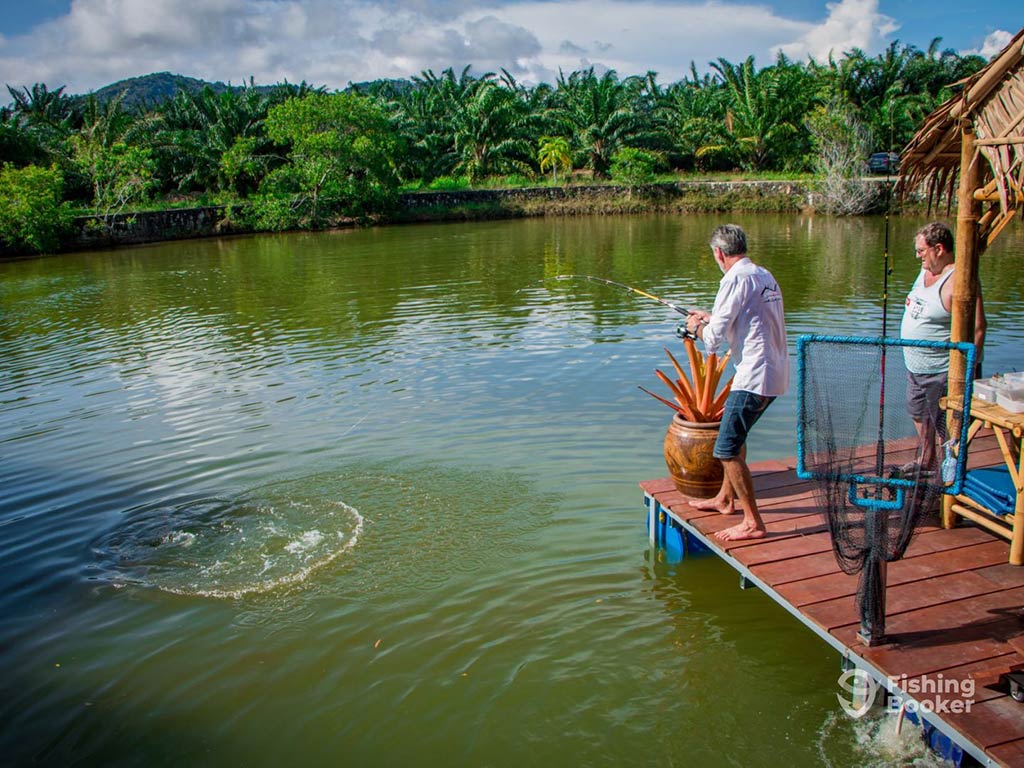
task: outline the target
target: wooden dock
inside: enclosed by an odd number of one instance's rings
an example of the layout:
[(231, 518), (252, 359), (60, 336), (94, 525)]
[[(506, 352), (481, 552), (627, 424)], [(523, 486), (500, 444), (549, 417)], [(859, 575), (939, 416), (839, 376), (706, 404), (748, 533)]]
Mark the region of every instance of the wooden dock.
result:
[[(795, 460), (762, 462), (752, 466), (759, 508), (769, 533), (762, 539), (722, 543), (712, 534), (736, 523), (739, 518), (695, 510), (668, 478), (641, 482), (652, 523), (661, 517), (707, 547), (739, 572), (744, 583), (760, 588), (833, 647), (851, 667), (866, 671), (875, 681), (919, 711), (933, 728), (983, 765), (1024, 766), (1024, 705), (1010, 697), (1004, 673), (1024, 669), (1024, 568), (1008, 565), (1009, 542), (983, 529), (967, 525), (945, 530), (936, 521), (919, 529), (903, 559), (888, 566), (886, 643), (869, 648), (858, 640), (859, 622), (854, 601), (859, 577), (844, 574), (836, 563), (827, 529), (811, 484), (796, 477)], [(993, 440), (992, 447), (975, 445), (970, 464), (982, 467), (1000, 460)], [(965, 690), (973, 693), (967, 701), (952, 703)]]

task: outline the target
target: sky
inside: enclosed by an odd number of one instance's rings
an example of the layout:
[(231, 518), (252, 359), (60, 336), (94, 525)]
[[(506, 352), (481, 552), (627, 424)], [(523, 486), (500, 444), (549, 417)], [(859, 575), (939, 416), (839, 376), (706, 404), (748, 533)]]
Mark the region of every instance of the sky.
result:
[(305, 81), (333, 89), (377, 78), (401, 78), (470, 65), (474, 74), (506, 70), (523, 84), (553, 83), (559, 75), (594, 66), (598, 72), (613, 68), (622, 77), (654, 71), (664, 85), (688, 75), (692, 62), (702, 74), (719, 56), (736, 63), (754, 55), (758, 67), (771, 64), (779, 50), (795, 60), (820, 60), (858, 47), (873, 56), (895, 41), (925, 50), (934, 38), (942, 37), (941, 48), (992, 56), (1024, 25), (1024, 4), (1019, 0), (991, 0), (973, 11), (961, 0), (765, 0), (298, 0), (0, 0), (0, 81), (16, 88), (42, 82), (52, 89), (63, 86), (68, 94), (85, 93), (125, 78), (166, 71), (212, 81), (240, 83), (252, 77), (258, 84)]

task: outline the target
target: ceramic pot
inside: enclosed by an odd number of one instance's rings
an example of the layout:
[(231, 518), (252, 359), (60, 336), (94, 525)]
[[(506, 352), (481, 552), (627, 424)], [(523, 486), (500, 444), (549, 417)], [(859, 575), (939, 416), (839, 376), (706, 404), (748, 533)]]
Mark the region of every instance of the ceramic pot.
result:
[(678, 491), (687, 496), (699, 498), (709, 498), (715, 495), (720, 489), (724, 473), (721, 462), (713, 457), (712, 453), (721, 422), (701, 423), (686, 421), (678, 412), (670, 424), (664, 440), (664, 453), (666, 464)]

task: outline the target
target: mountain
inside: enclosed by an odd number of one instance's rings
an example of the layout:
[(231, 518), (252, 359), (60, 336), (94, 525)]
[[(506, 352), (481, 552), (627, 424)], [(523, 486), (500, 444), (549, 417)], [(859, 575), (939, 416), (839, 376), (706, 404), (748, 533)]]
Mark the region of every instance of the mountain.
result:
[(128, 108), (143, 106), (154, 106), (172, 98), (180, 90), (198, 92), (208, 86), (218, 94), (232, 87), (220, 82), (210, 82), (186, 76), (173, 74), (167, 71), (121, 80), (98, 89), (92, 93), (99, 101), (104, 102), (123, 94), (123, 105)]
[[(98, 89), (91, 94), (103, 103), (122, 94), (125, 108), (146, 107), (152, 108), (172, 98), (180, 90), (198, 92), (207, 87), (218, 93), (243, 87), (224, 83), (219, 81), (213, 82), (167, 72), (161, 72), (121, 80)], [(376, 80), (352, 84), (346, 89), (369, 95), (376, 95), (386, 88), (401, 92), (413, 86), (410, 80)], [(282, 84), (266, 85), (256, 85), (251, 82), (247, 85), (261, 91), (270, 91)]]

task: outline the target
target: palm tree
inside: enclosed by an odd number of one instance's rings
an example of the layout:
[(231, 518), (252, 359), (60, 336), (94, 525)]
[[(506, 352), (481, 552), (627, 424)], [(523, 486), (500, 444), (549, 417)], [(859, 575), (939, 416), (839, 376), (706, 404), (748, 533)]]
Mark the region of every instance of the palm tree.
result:
[(702, 148), (713, 146), (718, 143), (727, 110), (725, 89), (708, 74), (701, 76), (697, 74), (695, 66), (691, 62), (691, 76), (672, 85), (662, 94), (660, 109), (673, 149), (678, 156), (677, 164), (685, 166), (705, 167), (715, 159), (715, 152), (701, 152)]
[(641, 106), (644, 79), (633, 77), (620, 82), (615, 71), (611, 69), (598, 78), (592, 67), (587, 70), (574, 72), (567, 78), (560, 72), (553, 98), (553, 118), (572, 139), (573, 143), (584, 159), (582, 166), (590, 168), (597, 177), (608, 178), (612, 158), (619, 149), (628, 146), (642, 146), (659, 141), (657, 127), (644, 120), (644, 111)]
[(8, 124), (17, 126), (49, 161), (55, 161), (66, 167), (68, 160), (65, 142), (81, 122), (75, 107), (75, 100), (65, 95), (63, 86), (50, 91), (44, 83), (36, 83), (31, 88), (25, 87), (17, 89), (7, 85), (8, 91), (13, 100), (10, 110)]
[(465, 174), (472, 183), (491, 174), (516, 171), (529, 173), (531, 152), (527, 136), (531, 117), (524, 102), (512, 91), (488, 79), (479, 81), (462, 102), (455, 105), (449, 117), (457, 162), (454, 171)]
[[(275, 150), (263, 131), (263, 123), (273, 101), (280, 101), (289, 92), (306, 91), (300, 87), (281, 88), (272, 97), (265, 95), (251, 84), (217, 93), (207, 87), (198, 92), (180, 91), (164, 106), (154, 144), (167, 175), (182, 190), (225, 190), (238, 182), (238, 178), (229, 178), (222, 163), (226, 154), (237, 149), (239, 140), (244, 140), (247, 151), (260, 160), (264, 173), (275, 159), (279, 162), (284, 153)], [(251, 180), (250, 186), (255, 187), (259, 178)]]
[(557, 174), (560, 167), (564, 171), (571, 171), (572, 167), (571, 148), (568, 140), (563, 137), (554, 137), (546, 136), (539, 140), (538, 159), (541, 172), (546, 172), (549, 168), (552, 173), (552, 182), (557, 185)]
[(724, 85), (727, 109), (719, 142), (701, 147), (699, 153), (728, 151), (734, 154), (742, 166), (755, 170), (763, 169), (774, 163), (779, 165), (800, 156), (801, 145), (805, 152), (810, 139), (802, 125), (803, 117), (815, 101), (814, 83), (802, 68), (792, 64), (781, 55), (775, 65), (758, 71), (755, 67), (753, 55), (737, 66), (722, 58), (711, 65)]

